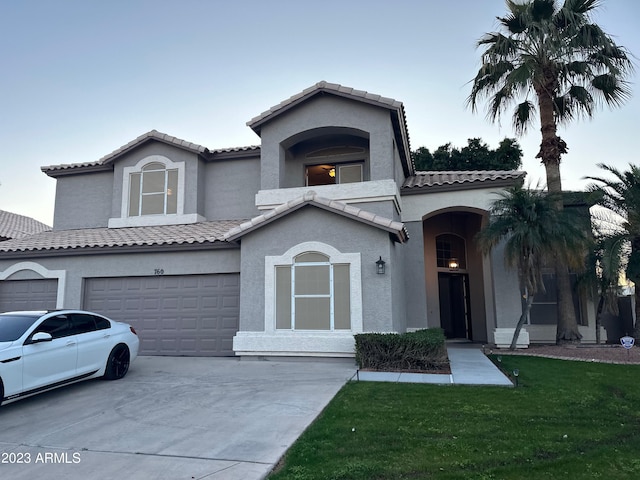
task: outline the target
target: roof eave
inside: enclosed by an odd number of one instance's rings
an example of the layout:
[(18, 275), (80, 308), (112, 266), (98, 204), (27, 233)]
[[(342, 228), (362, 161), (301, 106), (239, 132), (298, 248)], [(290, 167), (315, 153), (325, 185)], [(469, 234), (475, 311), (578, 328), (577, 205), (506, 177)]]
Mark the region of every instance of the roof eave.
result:
[(438, 185), (428, 185), (408, 187), (403, 187), (400, 192), (401, 196), (417, 194), (460, 191), (480, 189), (505, 188), (514, 186), (523, 183), (524, 178), (518, 177), (520, 178), (490, 180), (467, 182), (460, 182)]
[(0, 251), (2, 258), (8, 258), (57, 257), (66, 256), (135, 253), (143, 252), (148, 253), (209, 250), (226, 249), (236, 249), (240, 247), (237, 244), (221, 240), (210, 241), (187, 243), (189, 242), (161, 244), (94, 246), (71, 247), (15, 250)]
[(77, 166), (72, 165), (66, 166), (45, 166), (41, 167), (41, 171), (51, 178), (55, 178), (69, 175), (73, 175), (83, 173), (93, 173), (113, 170), (113, 165), (109, 164), (101, 164), (97, 165)]
[(375, 222), (350, 213), (347, 208), (342, 210), (311, 199), (306, 199), (295, 204), (291, 204), (278, 213), (275, 209), (272, 213), (260, 216), (247, 223), (245, 228), (241, 225), (230, 231), (230, 234), (225, 236), (225, 240), (232, 242), (238, 241), (244, 236), (285, 216), (307, 206), (312, 206), (331, 213), (343, 216), (344, 217), (384, 231), (388, 232), (397, 243), (405, 243), (408, 239), (408, 232), (403, 224), (389, 220), (390, 224), (387, 225)]

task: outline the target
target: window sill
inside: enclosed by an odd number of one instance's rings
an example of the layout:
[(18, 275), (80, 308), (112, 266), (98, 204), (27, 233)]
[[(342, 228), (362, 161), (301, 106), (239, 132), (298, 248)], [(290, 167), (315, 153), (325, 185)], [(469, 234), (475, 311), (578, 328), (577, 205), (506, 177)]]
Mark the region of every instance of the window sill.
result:
[(131, 227), (154, 226), (190, 224), (206, 221), (206, 218), (198, 214), (186, 214), (178, 215), (175, 214), (171, 215), (153, 215), (133, 217), (117, 218), (110, 218), (108, 222), (108, 228), (124, 228)]

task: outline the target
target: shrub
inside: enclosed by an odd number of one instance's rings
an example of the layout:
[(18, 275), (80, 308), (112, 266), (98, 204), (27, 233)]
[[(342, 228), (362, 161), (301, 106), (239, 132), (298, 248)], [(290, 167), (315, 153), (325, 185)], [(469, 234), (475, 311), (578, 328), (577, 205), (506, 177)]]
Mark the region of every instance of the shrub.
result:
[(449, 367), (444, 334), (442, 328), (432, 328), (403, 334), (385, 333), (368, 333), (355, 335), (356, 351), (356, 361), (361, 369), (381, 370), (428, 371), (448, 371)]

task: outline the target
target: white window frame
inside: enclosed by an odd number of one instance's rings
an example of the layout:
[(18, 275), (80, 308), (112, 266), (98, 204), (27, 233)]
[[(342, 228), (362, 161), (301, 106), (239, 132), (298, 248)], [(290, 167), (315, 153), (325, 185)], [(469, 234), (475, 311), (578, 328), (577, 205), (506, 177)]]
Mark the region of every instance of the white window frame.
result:
[[(363, 332), (361, 269), (361, 258), (360, 253), (342, 253), (333, 247), (321, 242), (304, 242), (291, 248), (281, 256), (265, 256), (265, 333), (279, 335), (332, 335), (346, 334), (351, 335)], [(293, 283), (295, 256), (309, 252), (317, 252), (328, 257), (329, 261), (321, 264), (349, 264), (350, 298), (350, 310), (351, 330), (344, 329), (334, 330), (332, 310), (331, 330), (295, 330), (295, 312), (292, 308), (292, 329), (276, 329), (276, 267), (292, 267), (292, 287)], [(294, 290), (292, 290), (292, 303), (295, 299)]]
[[(143, 166), (141, 173), (135, 172), (129, 175), (129, 202), (131, 202), (132, 193), (131, 189), (137, 181), (138, 185), (138, 212), (135, 216), (128, 212), (128, 216), (135, 217), (147, 215), (164, 215), (177, 214), (177, 212), (167, 212), (169, 196), (169, 176), (170, 172), (177, 172), (177, 169), (169, 169), (163, 163), (161, 168), (150, 170), (146, 168), (154, 163), (150, 162)], [(162, 204), (163, 212), (155, 214), (146, 214), (142, 213), (145, 196), (150, 196), (153, 195), (163, 195), (163, 200)], [(162, 172), (163, 176), (163, 181), (162, 190), (151, 192), (144, 192), (145, 182), (145, 175), (151, 173), (155, 173), (158, 172)], [(131, 181), (132, 176), (137, 174), (140, 177), (134, 182)], [(178, 191), (173, 193), (177, 195)]]
[[(135, 165), (123, 168), (121, 207), (120, 218), (110, 218), (108, 224), (109, 228), (182, 224), (195, 223), (205, 219), (197, 214), (184, 214), (186, 189), (185, 180), (185, 162), (174, 162), (170, 159), (162, 155), (150, 155), (138, 161)], [(131, 177), (135, 173), (143, 174), (142, 168), (149, 163), (158, 163), (163, 164), (166, 170), (177, 170), (178, 175), (177, 188), (177, 208), (175, 214), (164, 214), (129, 216)]]

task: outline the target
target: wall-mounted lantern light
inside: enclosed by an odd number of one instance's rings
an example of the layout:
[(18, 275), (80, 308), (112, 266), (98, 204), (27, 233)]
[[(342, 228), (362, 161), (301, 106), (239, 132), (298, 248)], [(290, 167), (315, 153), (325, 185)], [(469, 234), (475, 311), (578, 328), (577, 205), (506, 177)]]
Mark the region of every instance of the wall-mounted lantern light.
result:
[(379, 260), (375, 262), (376, 264), (377, 270), (377, 274), (385, 274), (385, 265), (386, 263), (383, 259), (382, 261), (381, 255), (379, 259)]
[(451, 258), (450, 258), (448, 262), (448, 266), (450, 270), (458, 270), (459, 268), (459, 263), (457, 258), (453, 257)]

